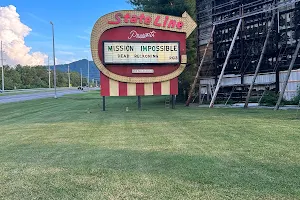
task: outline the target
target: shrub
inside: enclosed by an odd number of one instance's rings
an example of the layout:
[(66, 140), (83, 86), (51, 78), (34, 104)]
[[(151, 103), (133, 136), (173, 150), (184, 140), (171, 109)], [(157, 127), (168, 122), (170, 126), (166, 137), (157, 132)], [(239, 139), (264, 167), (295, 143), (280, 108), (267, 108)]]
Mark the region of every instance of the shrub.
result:
[(293, 98), (291, 102), (293, 103), (291, 104), (298, 105), (300, 101), (300, 88), (298, 85), (297, 93), (295, 97)]
[(268, 90), (268, 92), (267, 90), (261, 100), (260, 105), (271, 106), (275, 106), (279, 97), (279, 93), (278, 95), (276, 92)]

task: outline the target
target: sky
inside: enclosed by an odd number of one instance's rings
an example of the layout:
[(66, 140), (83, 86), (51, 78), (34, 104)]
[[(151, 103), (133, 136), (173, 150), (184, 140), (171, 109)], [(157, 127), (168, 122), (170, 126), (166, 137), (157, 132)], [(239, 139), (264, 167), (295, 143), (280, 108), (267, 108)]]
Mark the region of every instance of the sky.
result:
[(52, 30), (50, 21), (54, 22), (55, 48), (55, 56), (57, 64), (66, 64), (81, 59), (87, 59), (92, 60), (90, 50), (90, 37), (91, 31), (96, 21), (102, 16), (110, 12), (118, 10), (131, 10), (132, 6), (125, 0), (112, 0), (108, 1), (100, 0), (53, 0), (49, 1), (25, 0), (1, 0), (0, 5), (0, 38), (3, 42), (4, 58), (4, 64), (17, 65), (15, 64), (29, 65), (48, 64), (48, 55), (50, 59), (50, 64), (53, 64), (52, 41)]

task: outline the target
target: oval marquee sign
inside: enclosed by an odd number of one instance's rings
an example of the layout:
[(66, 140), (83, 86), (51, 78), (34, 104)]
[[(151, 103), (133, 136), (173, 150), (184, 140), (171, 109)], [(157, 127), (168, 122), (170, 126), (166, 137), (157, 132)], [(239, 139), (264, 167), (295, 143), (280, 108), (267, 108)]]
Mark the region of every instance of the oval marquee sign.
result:
[(118, 11), (108, 14), (98, 19), (93, 28), (91, 36), (91, 49), (93, 59), (96, 65), (103, 74), (112, 79), (117, 81), (131, 83), (149, 83), (160, 82), (170, 80), (180, 75), (185, 68), (187, 60), (186, 51), (186, 43), (185, 39), (190, 35), (197, 25), (193, 20), (186, 12), (180, 17), (170, 16), (144, 12), (136, 11)]

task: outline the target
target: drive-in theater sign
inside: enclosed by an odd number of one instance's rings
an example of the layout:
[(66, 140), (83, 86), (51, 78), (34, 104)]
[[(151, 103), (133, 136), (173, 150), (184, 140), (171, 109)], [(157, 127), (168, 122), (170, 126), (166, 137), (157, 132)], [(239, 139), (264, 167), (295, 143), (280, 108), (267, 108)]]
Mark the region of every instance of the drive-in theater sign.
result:
[(101, 85), (101, 94), (104, 100), (106, 96), (136, 96), (161, 95), (178, 95), (178, 77), (184, 70), (187, 62), (186, 49), (186, 39), (192, 32), (196, 28), (196, 24), (193, 20), (186, 12), (180, 17), (170, 16), (144, 12), (136, 11), (117, 11), (101, 17), (95, 24), (91, 36), (91, 48), (93, 60), (100, 71)]

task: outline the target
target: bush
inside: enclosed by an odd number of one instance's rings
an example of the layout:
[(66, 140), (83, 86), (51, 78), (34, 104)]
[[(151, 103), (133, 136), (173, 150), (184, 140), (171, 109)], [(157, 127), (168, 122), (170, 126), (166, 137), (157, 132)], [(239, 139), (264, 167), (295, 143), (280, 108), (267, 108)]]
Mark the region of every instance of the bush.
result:
[(298, 85), (297, 94), (292, 100), (291, 103), (295, 105), (299, 105), (300, 99), (300, 88)]
[(278, 100), (279, 96), (280, 95), (276, 93), (276, 92), (268, 90), (268, 92), (267, 90), (261, 100), (260, 105), (269, 106), (275, 106)]

